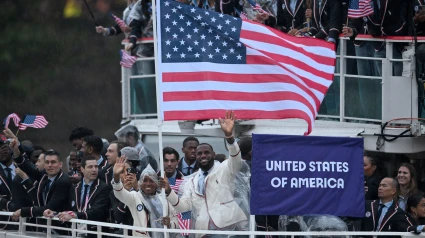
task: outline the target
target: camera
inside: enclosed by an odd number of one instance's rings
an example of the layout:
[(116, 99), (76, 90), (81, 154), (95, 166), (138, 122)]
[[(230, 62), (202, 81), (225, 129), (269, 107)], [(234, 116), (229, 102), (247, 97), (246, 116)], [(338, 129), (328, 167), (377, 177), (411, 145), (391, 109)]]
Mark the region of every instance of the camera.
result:
[(136, 174), (136, 170), (133, 168), (128, 168), (127, 171), (128, 174)]
[(82, 160), (80, 159), (84, 156), (82, 151), (77, 151), (76, 156), (78, 160)]

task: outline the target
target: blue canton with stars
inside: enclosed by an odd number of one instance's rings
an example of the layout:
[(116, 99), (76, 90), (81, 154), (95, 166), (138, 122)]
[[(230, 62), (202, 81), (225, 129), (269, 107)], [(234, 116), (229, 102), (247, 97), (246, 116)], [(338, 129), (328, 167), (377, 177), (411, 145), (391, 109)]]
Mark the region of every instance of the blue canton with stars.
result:
[(162, 63), (189, 62), (206, 62), (228, 64), (246, 64), (246, 49), (244, 45), (239, 42), (242, 20), (231, 16), (210, 11), (179, 3), (172, 0), (165, 0), (160, 1), (161, 7), (161, 37)]

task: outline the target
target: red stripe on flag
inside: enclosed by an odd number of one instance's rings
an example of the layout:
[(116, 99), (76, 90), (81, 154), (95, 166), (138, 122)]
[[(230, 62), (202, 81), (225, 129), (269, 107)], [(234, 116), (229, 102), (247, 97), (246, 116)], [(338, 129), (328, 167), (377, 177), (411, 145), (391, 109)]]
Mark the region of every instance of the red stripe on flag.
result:
[[(312, 122), (306, 112), (299, 110), (291, 109), (286, 110), (273, 111), (251, 110), (233, 110), (238, 119), (262, 119), (266, 118), (271, 119), (276, 119), (299, 118), (304, 120), (309, 124), (308, 130), (311, 131), (312, 127), (311, 128)], [(209, 118), (220, 118), (225, 114), (226, 110), (216, 109), (218, 110), (212, 110), (174, 111), (164, 111), (164, 120), (195, 120)]]
[[(303, 54), (317, 62), (319, 62), (322, 64), (330, 65), (334, 64), (335, 59), (314, 54), (307, 51), (301, 47), (298, 47), (291, 44), (288, 44), (285, 40), (292, 42), (294, 42), (294, 39), (288, 39), (282, 37), (280, 38), (256, 32), (253, 32), (248, 30), (244, 30), (242, 31), (241, 32), (241, 38), (258, 41), (260, 42), (264, 41), (264, 37), (267, 37), (267, 43), (278, 45)], [(300, 44), (305, 45), (305, 40), (304, 42), (300, 42)], [(299, 37), (291, 37), (296, 39)], [(292, 59), (296, 60), (296, 57)]]
[[(309, 87), (309, 89), (305, 88), (306, 90), (305, 89), (306, 92), (312, 90), (310, 89), (314, 89), (323, 93), (327, 93), (326, 92), (329, 88), (324, 85), (320, 84), (314, 81), (301, 76), (302, 75), (297, 74), (297, 72), (293, 72), (293, 71), (283, 66), (279, 66), (281, 67), (297, 76), (299, 78)], [(265, 64), (265, 62), (269, 61), (273, 61), (272, 59), (262, 56), (248, 56), (247, 59), (247, 64)], [(289, 76), (279, 75), (274, 75), (281, 78), (285, 77), (290, 79), (288, 80), (291, 80), (291, 83), (297, 84), (297, 86), (301, 84)]]
[(300, 95), (296, 93), (292, 92), (286, 92), (282, 91), (278, 92), (256, 93), (232, 92), (214, 91), (209, 91), (183, 92), (165, 92), (163, 95), (163, 101), (191, 101), (195, 99), (198, 100), (233, 100), (237, 99), (239, 101), (254, 101), (264, 102), (286, 100), (292, 100), (300, 102), (306, 105), (310, 110), (314, 114), (316, 110), (311, 106), (310, 102)]
[[(298, 87), (312, 97), (316, 104), (317, 109), (320, 105), (320, 102), (317, 98), (307, 87), (296, 81), (288, 76), (283, 78), (282, 75), (264, 74), (233, 74), (214, 72), (206, 72), (187, 72), (175, 74), (176, 73), (163, 73), (162, 78), (164, 82), (187, 82), (210, 81), (226, 82), (243, 83), (274, 83), (272, 82), (288, 83), (292, 84)], [(309, 88), (314, 88), (321, 92), (325, 93), (328, 88), (312, 81), (305, 82)]]

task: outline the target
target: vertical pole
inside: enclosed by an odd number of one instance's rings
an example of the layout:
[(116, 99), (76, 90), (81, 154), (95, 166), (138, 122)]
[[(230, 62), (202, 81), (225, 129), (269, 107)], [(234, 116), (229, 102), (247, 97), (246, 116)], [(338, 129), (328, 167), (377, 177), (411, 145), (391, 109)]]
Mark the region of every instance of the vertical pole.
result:
[(97, 238), (102, 238), (102, 233), (101, 235), (102, 230), (102, 226), (98, 225), (97, 226)]
[(72, 222), (71, 226), (72, 230), (71, 233), (72, 231), (72, 236), (73, 238), (77, 237), (76, 227), (76, 223), (74, 222)]
[(347, 40), (341, 37), (339, 47), (340, 47), (339, 52), (339, 71), (340, 77), (339, 75), (340, 85), (340, 113), (340, 122), (344, 122), (345, 112), (345, 86), (346, 62), (345, 55), (347, 55)]
[[(156, 1), (154, 0), (152, 2), (152, 6), (153, 12), (152, 10), (153, 32), (154, 46), (155, 68), (156, 87), (157, 101), (158, 128), (159, 157), (160, 155), (160, 171), (161, 177), (164, 177), (164, 166), (162, 148), (163, 150), (162, 137), (162, 133), (163, 115), (161, 111), (162, 97), (161, 87), (162, 77), (159, 66), (159, 58), (157, 58), (161, 56), (161, 47), (158, 47), (158, 42), (161, 43), (161, 37), (158, 33), (158, 29), (160, 29), (160, 17), (156, 16), (161, 16), (160, 9), (156, 7)], [(168, 216), (168, 202), (165, 196), (165, 189), (161, 189), (161, 199), (163, 207), (163, 217)], [(166, 231), (167, 228), (164, 224), (164, 238), (168, 238), (169, 234)], [(158, 0), (158, 4), (161, 5), (161, 0)]]
[[(255, 219), (255, 215), (250, 215), (250, 221), (249, 225), (250, 227), (249, 231), (251, 232), (255, 231), (255, 224), (256, 226)], [(250, 234), (250, 238), (255, 238), (255, 236), (256, 235)]]
[(51, 238), (52, 225), (51, 222), (52, 224), (52, 219), (47, 219), (47, 238)]

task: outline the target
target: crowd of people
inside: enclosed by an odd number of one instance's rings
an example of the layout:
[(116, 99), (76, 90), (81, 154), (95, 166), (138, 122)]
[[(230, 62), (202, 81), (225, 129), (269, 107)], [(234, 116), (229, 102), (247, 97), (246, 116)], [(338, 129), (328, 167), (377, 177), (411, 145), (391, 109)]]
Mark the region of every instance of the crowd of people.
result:
[[(58, 217), (60, 221), (53, 221), (52, 225), (59, 227), (70, 227), (69, 220), (76, 219), (114, 223), (139, 227), (181, 229), (181, 234), (172, 233), (172, 236), (186, 236), (184, 229), (240, 231), (248, 230), (252, 147), (251, 137), (243, 137), (238, 140), (233, 135), (235, 116), (232, 111), (228, 111), (220, 123), (229, 152), (224, 158), (218, 158), (210, 144), (200, 142), (196, 137), (190, 136), (183, 140), (181, 150), (184, 155), (181, 159), (176, 148), (168, 147), (163, 148), (164, 169), (159, 167), (156, 160), (140, 140), (137, 128), (130, 126), (121, 130), (116, 141), (105, 143), (87, 127), (78, 127), (72, 130), (69, 139), (74, 148), (66, 159), (54, 150), (45, 150), (40, 146), (33, 146), (27, 141), (21, 141), (7, 128), (3, 131), (5, 137), (0, 142), (0, 210), (14, 212), (12, 217), (0, 217), (4, 221), (26, 217), (30, 223), (45, 224), (46, 220), (38, 217)], [(342, 217), (337, 221), (343, 221), (343, 230), (382, 231), (407, 231), (419, 233), (425, 228), (425, 196), (414, 166), (409, 163), (402, 163), (395, 178), (387, 176), (380, 160), (365, 153), (364, 161), (366, 212), (363, 218), (352, 218)], [(260, 231), (306, 231), (302, 216), (286, 216), (282, 215), (256, 216), (256, 229)], [(163, 237), (163, 233), (137, 230), (128, 231), (129, 235), (147, 237)], [(79, 224), (79, 228), (90, 232), (79, 232), (80, 237), (95, 237), (96, 226)], [(115, 234), (123, 234), (123, 230), (103, 226), (102, 231)], [(1, 229), (14, 230), (18, 227), (11, 225), (1, 225)], [(27, 230), (42, 232), (46, 229), (27, 226)], [(67, 235), (68, 231), (53, 229), (56, 234)], [(160, 190), (165, 189), (166, 201), (161, 200)], [(190, 236), (205, 237), (201, 233)], [(68, 174), (64, 165), (68, 164)], [(165, 174), (161, 178), (161, 169)]]

